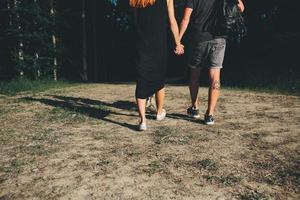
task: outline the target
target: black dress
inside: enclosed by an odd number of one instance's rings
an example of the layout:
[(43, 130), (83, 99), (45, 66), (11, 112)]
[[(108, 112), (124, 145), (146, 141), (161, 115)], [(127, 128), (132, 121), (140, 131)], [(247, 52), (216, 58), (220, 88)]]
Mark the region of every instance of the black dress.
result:
[(164, 87), (164, 82), (167, 64), (167, 37), (168, 17), (167, 4), (166, 0), (157, 0), (154, 4), (145, 8), (139, 8), (135, 10), (136, 16), (136, 32), (137, 36), (136, 45), (137, 54), (136, 56), (137, 72), (137, 76), (136, 97), (143, 99), (147, 98), (152, 95), (156, 92)]

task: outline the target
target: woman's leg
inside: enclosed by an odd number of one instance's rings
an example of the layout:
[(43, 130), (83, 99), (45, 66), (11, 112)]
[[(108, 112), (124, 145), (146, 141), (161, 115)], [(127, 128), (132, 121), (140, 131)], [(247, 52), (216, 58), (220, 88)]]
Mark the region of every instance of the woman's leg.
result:
[(135, 100), (137, 101), (138, 111), (140, 118), (140, 123), (145, 123), (146, 121), (146, 114), (145, 116), (146, 108), (146, 99), (142, 99), (138, 98)]
[(165, 95), (165, 88), (164, 88), (160, 89), (160, 90), (156, 92), (155, 96), (156, 100), (157, 114), (161, 114), (161, 113), (163, 110)]

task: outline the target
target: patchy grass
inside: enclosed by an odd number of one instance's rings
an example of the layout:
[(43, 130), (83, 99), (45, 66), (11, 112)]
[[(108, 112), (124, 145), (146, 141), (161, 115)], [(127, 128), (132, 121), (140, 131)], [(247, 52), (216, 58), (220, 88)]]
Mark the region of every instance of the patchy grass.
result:
[(92, 133), (92, 138), (96, 140), (103, 140), (107, 139), (107, 137), (104, 133), (100, 132), (95, 132), (97, 133)]
[(65, 110), (61, 108), (53, 108), (49, 113), (49, 115), (48, 120), (51, 122), (62, 122), (67, 123), (65, 122), (71, 123), (75, 123), (82, 122), (86, 119), (85, 116), (78, 112), (77, 113), (75, 108), (73, 111)]
[(156, 173), (162, 172), (164, 169), (164, 167), (160, 162), (156, 161), (151, 161), (148, 165), (144, 166), (143, 171), (145, 173), (149, 176), (151, 176)]
[[(0, 199), (58, 199), (189, 199), (217, 200), (224, 196), (224, 199), (249, 200), (282, 199), (299, 200), (299, 148), (300, 140), (298, 132), (299, 106), (299, 97), (296, 96), (234, 89), (223, 89), (216, 114), (216, 125), (207, 127), (199, 120), (192, 120), (186, 117), (186, 108), (189, 103), (189, 94), (186, 87), (168, 86), (166, 98), (167, 119), (160, 122), (151, 117), (147, 120), (148, 130), (144, 132), (135, 131), (138, 117), (134, 100), (134, 85), (84, 84), (75, 87), (31, 93), (29, 92), (14, 96), (6, 96), (0, 99)], [(206, 109), (207, 88), (200, 88), (200, 112), (204, 113)]]
[(25, 153), (30, 156), (45, 156), (51, 154), (49, 153), (54, 153), (55, 150), (53, 149), (47, 148), (47, 146), (42, 144), (36, 143), (31, 143), (27, 145), (22, 145), (17, 148), (19, 148), (21, 152)]
[(220, 176), (208, 175), (204, 175), (203, 178), (205, 178), (209, 183), (213, 184), (217, 184), (221, 185), (225, 187), (230, 187), (240, 183), (240, 182), (242, 179), (241, 177), (237, 176), (234, 174), (230, 174), (225, 176)]
[(7, 167), (5, 167), (4, 166), (3, 171), (11, 174), (18, 174), (22, 171), (22, 167), (24, 164), (21, 160), (15, 159), (14, 159), (9, 163), (11, 164)]
[(33, 93), (45, 91), (51, 89), (61, 89), (67, 87), (73, 86), (76, 84), (72, 84), (66, 81), (54, 81), (49, 79), (39, 80), (34, 81), (26, 79), (15, 79), (17, 80), (13, 80), (6, 82), (0, 82), (0, 94), (7, 95), (15, 95), (21, 92), (29, 92)]
[(250, 91), (248, 92), (254, 91), (262, 93), (278, 94), (293, 95), (300, 96), (300, 82), (298, 81), (294, 83), (291, 84), (296, 86), (291, 86), (288, 84), (282, 83), (280, 80), (277, 85), (275, 84), (266, 84), (268, 85), (262, 84), (260, 85), (256, 83), (250, 83), (252, 84), (247, 83), (238, 85), (230, 84), (224, 84), (223, 87), (231, 90), (242, 91), (240, 90), (246, 91)]
[(102, 159), (100, 160), (98, 160), (96, 164), (98, 166), (105, 166), (110, 164), (113, 162), (111, 160), (107, 160), (103, 159), (105, 160)]
[(39, 141), (42, 142), (47, 142), (53, 144), (57, 143), (59, 139), (59, 136), (56, 134), (55, 134), (53, 129), (49, 128), (50, 129), (46, 129), (36, 132), (35, 132), (31, 135), (28, 136), (31, 137), (27, 139), (29, 140), (39, 142)]
[(265, 194), (254, 191), (248, 191), (244, 194), (240, 195), (240, 200), (268, 200), (271, 198), (266, 195)]
[(294, 168), (290, 169), (286, 168), (279, 170), (274, 171), (272, 174), (267, 174), (264, 178), (265, 182), (266, 182), (273, 185), (278, 185), (283, 186), (288, 185), (300, 186), (300, 174), (299, 169), (297, 169), (299, 166), (298, 164), (298, 167), (296, 165)]
[(157, 144), (164, 144), (181, 145), (185, 145), (189, 143), (193, 136), (191, 135), (186, 135), (182, 130), (180, 127), (172, 126), (173, 127), (163, 126), (161, 127), (160, 127), (155, 131), (154, 138), (154, 143)]
[(7, 179), (7, 175), (0, 175), (0, 184), (4, 183), (8, 178)]
[(216, 171), (218, 170), (218, 166), (217, 166), (216, 162), (212, 161), (214, 160), (208, 159), (203, 159), (205, 160), (201, 160), (194, 163), (194, 165), (197, 169), (204, 170), (212, 171)]

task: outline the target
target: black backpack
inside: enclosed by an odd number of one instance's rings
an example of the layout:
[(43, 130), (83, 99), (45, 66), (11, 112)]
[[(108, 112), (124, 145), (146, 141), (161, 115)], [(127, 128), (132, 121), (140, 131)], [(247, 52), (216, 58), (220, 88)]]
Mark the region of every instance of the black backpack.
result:
[(216, 16), (216, 20), (214, 24), (215, 28), (215, 35), (221, 36), (225, 36), (228, 40), (229, 42), (236, 43), (240, 43), (242, 39), (246, 36), (247, 32), (247, 30), (244, 19), (240, 10), (238, 6), (238, 0), (218, 0), (216, 5), (218, 10)]

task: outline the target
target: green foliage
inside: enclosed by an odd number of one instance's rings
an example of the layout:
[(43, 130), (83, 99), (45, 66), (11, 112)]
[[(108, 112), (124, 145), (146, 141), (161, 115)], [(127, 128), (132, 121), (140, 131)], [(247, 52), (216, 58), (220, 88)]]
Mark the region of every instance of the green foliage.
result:
[(119, 0), (108, 0), (111, 4), (116, 5), (117, 5), (118, 1)]
[(105, 9), (104, 10), (105, 20), (110, 29), (114, 32), (129, 32), (132, 28), (133, 24), (132, 15), (132, 10), (127, 1), (109, 0), (104, 4)]
[(70, 86), (70, 83), (62, 81), (55, 81), (48, 79), (36, 80), (34, 81), (26, 79), (15, 79), (17, 80), (12, 80), (8, 82), (0, 82), (0, 94), (7, 95), (14, 95), (21, 92), (29, 92), (27, 91), (34, 92), (38, 92), (48, 90), (48, 89), (59, 88)]
[(31, 0), (23, 0), (21, 1), (16, 1), (15, 5), (10, 5), (10, 9), (2, 10), (9, 20), (8, 24), (4, 31), (4, 38), (9, 41), (11, 60), (15, 67), (15, 71), (20, 72), (24, 72), (27, 77), (36, 79), (40, 77), (49, 75), (53, 70), (54, 57), (60, 56), (62, 52), (53, 46), (52, 36), (57, 30), (57, 23), (58, 19), (50, 13), (51, 5), (51, 1)]

